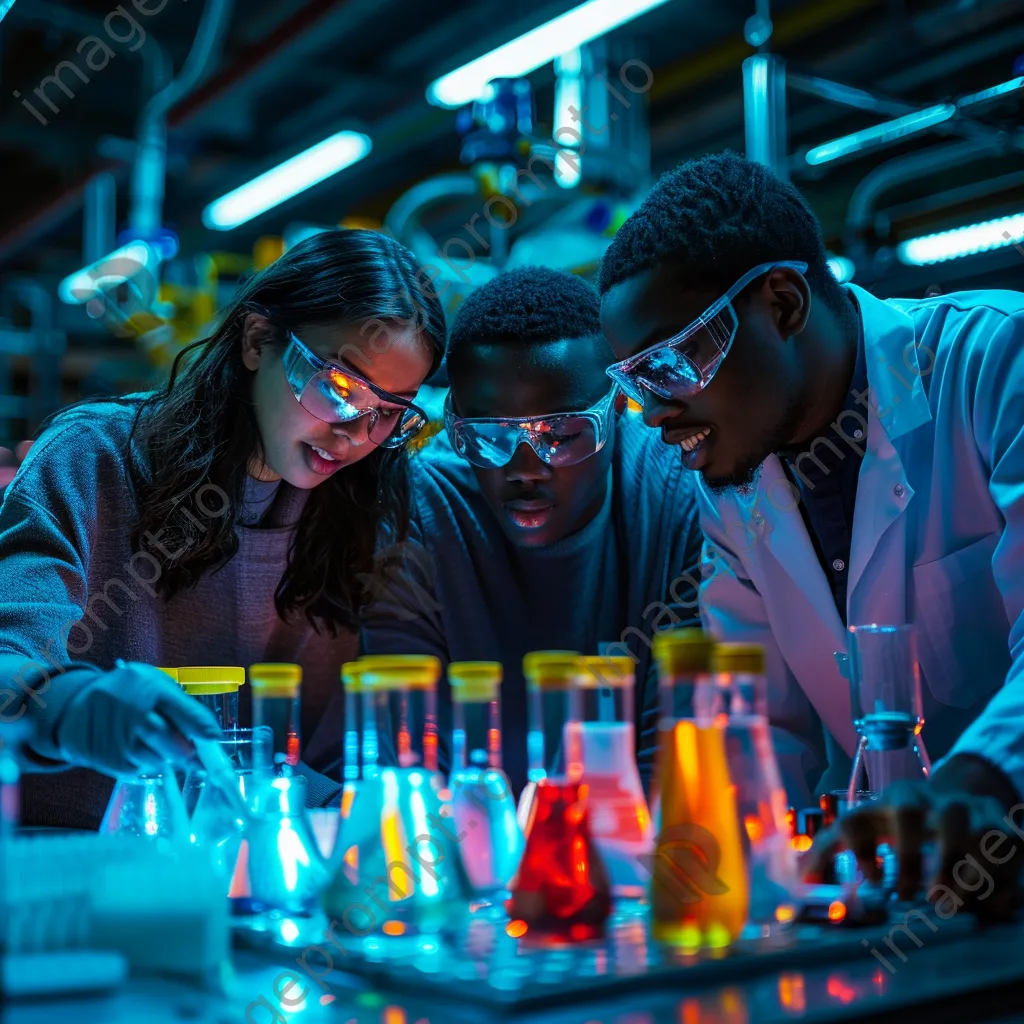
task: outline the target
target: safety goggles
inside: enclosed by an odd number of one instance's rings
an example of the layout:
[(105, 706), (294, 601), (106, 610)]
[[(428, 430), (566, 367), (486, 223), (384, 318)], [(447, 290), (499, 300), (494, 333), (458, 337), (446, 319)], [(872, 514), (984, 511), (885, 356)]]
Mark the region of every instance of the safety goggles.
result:
[(284, 352), (283, 360), (287, 379), (296, 398), (304, 409), (316, 418), (329, 423), (349, 422), (368, 416), (367, 436), (376, 445), (387, 448), (398, 448), (417, 435), (427, 423), (427, 414), (411, 402), (378, 387), (350, 369), (321, 359), (308, 349), (294, 333), (289, 333), (289, 342)]
[(802, 273), (807, 271), (807, 263), (795, 261), (780, 261), (758, 265), (742, 277), (722, 296), (689, 325), (677, 334), (607, 368), (607, 373), (630, 398), (643, 406), (643, 393), (645, 389), (665, 400), (690, 397), (707, 387), (731, 348), (738, 326), (738, 319), (732, 301), (741, 291), (759, 277), (778, 267), (792, 268)]
[(545, 464), (556, 467), (578, 464), (602, 449), (610, 435), (615, 397), (618, 389), (614, 386), (606, 396), (589, 409), (578, 412), (559, 413), (527, 420), (496, 418), (460, 418), (452, 410), (450, 391), (446, 399), (444, 412), (447, 434), (455, 451), (472, 464), (481, 468), (501, 468), (508, 464), (519, 445), (525, 442)]

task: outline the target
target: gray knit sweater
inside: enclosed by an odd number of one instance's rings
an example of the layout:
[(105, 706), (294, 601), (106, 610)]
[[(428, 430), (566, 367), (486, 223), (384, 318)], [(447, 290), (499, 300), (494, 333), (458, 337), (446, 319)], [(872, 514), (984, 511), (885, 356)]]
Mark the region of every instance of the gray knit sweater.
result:
[[(318, 635), (304, 618), (284, 623), (275, 611), (274, 594), (286, 566), (289, 544), (307, 494), (282, 483), (258, 526), (238, 526), (239, 549), (224, 567), (203, 577), (195, 587), (164, 601), (152, 587), (169, 552), (159, 531), (147, 537), (144, 551), (133, 553), (129, 539), (137, 510), (126, 472), (126, 453), (136, 402), (125, 400), (74, 407), (58, 416), (33, 447), (6, 492), (0, 512), (0, 712), (12, 717), (19, 705), (8, 694), (27, 701), (38, 730), (50, 730), (64, 701), (91, 673), (113, 668), (116, 658), (166, 666), (217, 664), (246, 666), (263, 661), (296, 662), (303, 666), (302, 719), (306, 765), (322, 767), (337, 761), (342, 735), (326, 736), (315, 729), (331, 701), (339, 699), (339, 666), (356, 652), (354, 635)], [(23, 785), (24, 823), (96, 828), (113, 783), (91, 771), (72, 771), (27, 775)], [(223, 511), (216, 489), (209, 487), (178, 506), (183, 516), (192, 516), (198, 524)], [(323, 802), (333, 794), (325, 778), (311, 777), (311, 802)], [(246, 500), (255, 506), (264, 497), (254, 485)], [(243, 722), (248, 716), (247, 686), (241, 698)]]

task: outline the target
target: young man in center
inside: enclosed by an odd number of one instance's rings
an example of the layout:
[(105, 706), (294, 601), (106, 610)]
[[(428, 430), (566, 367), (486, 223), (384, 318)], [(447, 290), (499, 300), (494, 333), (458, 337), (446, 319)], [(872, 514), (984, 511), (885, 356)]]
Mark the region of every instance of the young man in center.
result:
[[(570, 649), (586, 654), (631, 654), (636, 666), (638, 757), (645, 782), (650, 770), (656, 724), (656, 680), (652, 669), (651, 636), (658, 629), (697, 621), (694, 588), (701, 543), (692, 475), (683, 472), (677, 456), (626, 409), (626, 400), (604, 373), (612, 355), (600, 327), (600, 303), (596, 290), (578, 277), (532, 266), (508, 272), (471, 294), (456, 315), (446, 355), (451, 390), (446, 405), (446, 430), (413, 459), (411, 538), (398, 548), (381, 550), (372, 585), (376, 599), (363, 632), (363, 653), (429, 653), (450, 661), (493, 660), (503, 664), (502, 710), (505, 769), (518, 793), (526, 783), (526, 692), (521, 670), (523, 654), (537, 649)], [(441, 682), (441, 713), (448, 707), (446, 684)]]

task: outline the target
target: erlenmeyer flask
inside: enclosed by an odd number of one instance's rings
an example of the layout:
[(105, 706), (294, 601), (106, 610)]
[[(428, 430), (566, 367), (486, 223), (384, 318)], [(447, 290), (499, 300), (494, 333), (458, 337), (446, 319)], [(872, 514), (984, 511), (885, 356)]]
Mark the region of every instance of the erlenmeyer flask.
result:
[(133, 778), (120, 778), (113, 791), (99, 829), (99, 833), (114, 834), (149, 839), (165, 839), (188, 844), (190, 837), (189, 819), (173, 769), (168, 765), (165, 773), (149, 773)]
[(570, 781), (564, 741), (564, 725), (571, 720), (578, 720), (578, 693), (575, 682), (578, 671), (578, 651), (532, 651), (523, 657), (523, 675), (526, 682), (528, 722), (527, 745), (528, 782), (520, 797), (517, 814), (518, 823), (525, 833), (536, 783), (544, 779)]
[(697, 629), (659, 633), (654, 642), (660, 677), (660, 740), (658, 756), (659, 821), (652, 875), (653, 936), (688, 950), (726, 946), (740, 936), (748, 920), (763, 924), (774, 921), (777, 907), (790, 899), (797, 872), (788, 838), (785, 797), (771, 745), (765, 709), (763, 650), (755, 645), (724, 644), (717, 646)]
[(502, 667), (498, 662), (461, 662), (449, 664), (448, 672), (453, 708), (453, 764), (449, 780), (456, 832), (465, 835), (460, 847), (467, 874), (475, 892), (486, 893), (507, 889), (523, 853), (523, 836), (516, 819), (516, 806), (510, 781), (502, 770), (500, 691)]
[(586, 784), (543, 779), (537, 782), (527, 825), (525, 850), (505, 907), (511, 919), (525, 922), (530, 932), (576, 941), (589, 940), (601, 934), (611, 909), (610, 882), (588, 826)]
[[(373, 656), (360, 660), (362, 685), (372, 695), (376, 730), (381, 748), (381, 762), (372, 776), (365, 777), (340, 832), (331, 863), (332, 878), (321, 900), (326, 911), (339, 919), (358, 921), (353, 934), (387, 931), (389, 921), (404, 933), (436, 932), (461, 911), (470, 891), (459, 848), (460, 834), (455, 828), (451, 806), (442, 796), (444, 780), (437, 771), (436, 687), (441, 663), (431, 656)], [(399, 767), (385, 766), (386, 758), (399, 760)]]
[[(855, 756), (847, 797), (849, 806), (877, 796), (894, 781), (929, 777), (931, 764), (920, 734), (924, 723), (915, 629), (913, 625), (865, 625), (849, 627), (849, 677), (854, 725), (860, 739)], [(861, 769), (867, 772), (867, 786), (860, 786)]]
[(570, 777), (579, 778), (587, 784), (587, 805), (590, 829), (609, 875), (614, 896), (637, 898), (643, 896), (647, 875), (644, 865), (653, 850), (653, 828), (635, 757), (634, 718), (634, 663), (630, 657), (597, 656), (580, 658), (577, 678), (579, 719), (571, 719), (565, 724), (564, 742), (568, 755)]

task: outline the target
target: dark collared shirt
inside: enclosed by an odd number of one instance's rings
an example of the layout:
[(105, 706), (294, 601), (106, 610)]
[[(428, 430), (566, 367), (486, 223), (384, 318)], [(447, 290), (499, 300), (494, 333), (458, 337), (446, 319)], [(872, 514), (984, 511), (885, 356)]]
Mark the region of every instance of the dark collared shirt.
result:
[(855, 369), (850, 390), (842, 412), (826, 432), (801, 453), (787, 453), (782, 456), (782, 465), (790, 480), (796, 484), (801, 494), (800, 510), (820, 563), (829, 581), (835, 603), (843, 623), (847, 625), (847, 602), (849, 567), (855, 501), (858, 477), (867, 439), (867, 371), (864, 353), (863, 332), (861, 328)]

